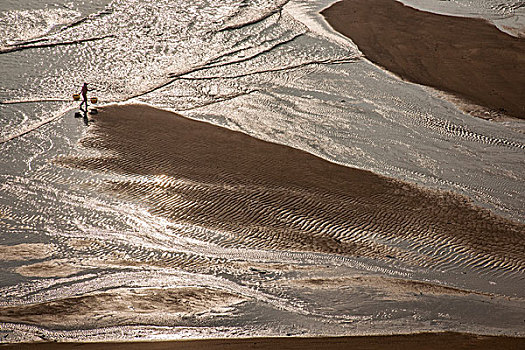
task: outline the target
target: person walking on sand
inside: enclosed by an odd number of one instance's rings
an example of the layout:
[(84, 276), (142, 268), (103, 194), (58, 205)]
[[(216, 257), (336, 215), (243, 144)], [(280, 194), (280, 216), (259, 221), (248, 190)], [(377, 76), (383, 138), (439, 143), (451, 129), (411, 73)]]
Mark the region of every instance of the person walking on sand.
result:
[[(83, 99), (82, 103), (80, 105), (80, 109), (85, 112), (87, 112), (88, 108), (87, 96), (88, 88), (88, 84), (86, 83), (84, 83), (82, 87), (80, 92)], [(85, 105), (85, 109), (81, 108), (84, 106), (82, 105)]]

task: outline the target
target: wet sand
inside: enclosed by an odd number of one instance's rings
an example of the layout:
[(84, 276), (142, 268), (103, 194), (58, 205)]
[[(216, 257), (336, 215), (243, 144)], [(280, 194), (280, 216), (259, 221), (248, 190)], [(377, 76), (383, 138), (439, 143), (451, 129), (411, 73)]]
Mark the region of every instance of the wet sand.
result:
[(451, 349), (504, 349), (508, 350), (515, 349), (522, 349), (525, 345), (525, 338), (498, 337), (453, 333), (422, 333), (424, 334), (384, 336), (329, 337), (307, 338), (263, 338), (229, 339), (191, 340), (164, 342), (100, 343), (43, 343), (0, 346), (1, 349), (54, 350), (81, 349), (90, 350), (107, 349), (111, 350), (122, 349), (144, 349), (155, 350), (174, 349), (197, 350), (204, 349), (208, 350), (219, 349), (239, 350), (252, 349), (266, 350), (283, 349), (293, 350), (314, 349), (336, 350), (341, 349), (361, 349), (373, 350), (377, 349), (396, 350), (425, 349), (430, 350), (434, 349), (439, 350), (446, 346)]
[(194, 287), (156, 288), (131, 288), (121, 287), (77, 296), (73, 296), (44, 302), (8, 307), (0, 307), (0, 322), (9, 322), (27, 324), (32, 324), (51, 329), (64, 329), (73, 328), (80, 323), (85, 329), (111, 327), (116, 325), (120, 327), (141, 324), (155, 325), (162, 327), (176, 320), (180, 322), (183, 318), (210, 310), (234, 305), (245, 300), (243, 297), (217, 289)]
[[(365, 256), (389, 261), (398, 259), (412, 265), (432, 267), (457, 261), (460, 266), (499, 268), (500, 274), (525, 271), (525, 226), (494, 215), (489, 211), (475, 206), (465, 197), (445, 192), (434, 192), (365, 171), (337, 165), (297, 149), (258, 140), (241, 133), (182, 117), (176, 114), (143, 106), (127, 105), (105, 107), (96, 117), (86, 138), (81, 141), (82, 145), (103, 153), (88, 157), (62, 157), (56, 161), (62, 165), (111, 173), (135, 175), (131, 178), (107, 182), (101, 186), (102, 190), (145, 204), (152, 212), (177, 222), (206, 228), (218, 233), (213, 235), (198, 229), (191, 237), (223, 247), (319, 252), (355, 256)], [(415, 242), (410, 249), (404, 249), (396, 242)], [(435, 255), (426, 252), (430, 246), (440, 253)]]
[(369, 60), (407, 80), (432, 87), (456, 95), (476, 104), (519, 118), (525, 119), (525, 39), (513, 37), (500, 31), (488, 22), (480, 19), (453, 17), (424, 12), (406, 6), (394, 0), (344, 0), (321, 12), (333, 28), (351, 39)]

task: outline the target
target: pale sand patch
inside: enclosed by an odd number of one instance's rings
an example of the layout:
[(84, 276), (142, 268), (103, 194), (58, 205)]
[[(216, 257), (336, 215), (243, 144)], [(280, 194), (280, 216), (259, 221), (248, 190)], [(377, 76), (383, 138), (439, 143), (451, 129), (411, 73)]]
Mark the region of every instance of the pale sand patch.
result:
[(384, 276), (366, 275), (358, 275), (354, 276), (348, 276), (337, 278), (319, 278), (297, 279), (287, 281), (284, 283), (298, 287), (314, 289), (352, 289), (364, 287), (383, 293), (387, 296), (396, 297), (396, 299), (403, 297), (412, 297), (415, 295), (452, 295), (456, 296), (461, 295), (475, 294), (489, 297), (492, 295), (467, 290), (430, 283), (388, 277)]
[(52, 254), (56, 247), (52, 244), (36, 243), (27, 243), (25, 244), (21, 244), (9, 246), (4, 245), (0, 245), (0, 260), (9, 261), (19, 261), (35, 259), (42, 259), (48, 257)]
[(88, 239), (80, 238), (73, 238), (68, 240), (68, 245), (73, 248), (77, 250), (89, 250), (92, 245), (96, 245), (96, 241)]
[(68, 260), (62, 259), (57, 259), (55, 260), (45, 261), (28, 265), (21, 266), (14, 269), (15, 272), (21, 275), (28, 277), (42, 277), (46, 278), (53, 277), (68, 277), (83, 270), (77, 266), (72, 265)]

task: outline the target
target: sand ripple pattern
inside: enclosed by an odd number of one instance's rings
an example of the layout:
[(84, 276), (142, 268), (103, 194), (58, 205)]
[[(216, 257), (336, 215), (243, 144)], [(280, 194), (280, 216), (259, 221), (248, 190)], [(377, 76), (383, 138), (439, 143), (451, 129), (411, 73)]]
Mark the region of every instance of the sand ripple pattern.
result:
[(449, 121), (442, 120), (428, 115), (423, 118), (423, 123), (429, 127), (442, 131), (443, 134), (448, 134), (487, 145), (500, 146), (514, 148), (521, 150), (525, 150), (525, 144), (517, 141), (485, 135), (472, 131), (463, 126), (455, 124)]
[(299, 150), (257, 140), (246, 135), (146, 107), (129, 105), (108, 107), (97, 117), (89, 135), (82, 142), (83, 146), (105, 152), (103, 156), (87, 158), (59, 158), (60, 164), (82, 168), (131, 175), (128, 179), (105, 182), (104, 189), (147, 204), (153, 213), (176, 222), (204, 227), (222, 233), (211, 237), (195, 233), (194, 238), (230, 248), (247, 247), (257, 249), (307, 251), (395, 260), (426, 267), (466, 267), (497, 275), (522, 274), (525, 269), (524, 225), (493, 215), (490, 211), (476, 207), (464, 197), (443, 192), (430, 192), (414, 186), (382, 177), (369, 172), (336, 165)]

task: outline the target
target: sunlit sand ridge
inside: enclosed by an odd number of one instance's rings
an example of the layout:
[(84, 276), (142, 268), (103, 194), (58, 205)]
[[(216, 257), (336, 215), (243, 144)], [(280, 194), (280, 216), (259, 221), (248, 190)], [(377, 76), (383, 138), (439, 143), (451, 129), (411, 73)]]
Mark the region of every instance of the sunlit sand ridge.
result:
[(260, 249), (306, 251), (370, 257), (388, 260), (398, 259), (409, 264), (428, 267), (467, 266), (471, 268), (488, 269), (499, 275), (522, 273), (525, 267), (525, 248), (523, 244), (524, 225), (493, 215), (487, 210), (475, 206), (464, 197), (442, 192), (432, 192), (370, 173), (333, 164), (302, 151), (257, 140), (243, 134), (144, 106), (114, 106), (105, 108), (97, 117), (82, 145), (103, 152), (102, 156), (84, 158), (64, 157), (57, 160), (59, 164), (93, 170), (132, 175), (129, 179), (106, 182), (103, 189), (145, 203), (153, 213), (177, 222), (192, 224), (221, 232), (213, 237), (196, 234), (192, 237), (224, 247), (247, 247)]

